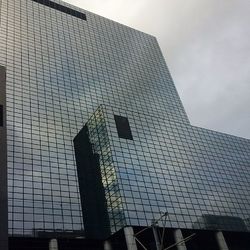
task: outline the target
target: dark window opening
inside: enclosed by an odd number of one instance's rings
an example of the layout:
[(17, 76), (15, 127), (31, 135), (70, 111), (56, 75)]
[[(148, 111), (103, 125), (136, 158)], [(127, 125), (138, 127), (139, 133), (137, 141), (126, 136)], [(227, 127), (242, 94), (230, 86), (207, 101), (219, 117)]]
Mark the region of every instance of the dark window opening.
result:
[(49, 0), (31, 0), (38, 3), (60, 11), (64, 13), (66, 13), (70, 15), (74, 16), (83, 20), (86, 20), (86, 15), (80, 12), (64, 6)]
[(133, 140), (133, 139), (129, 123), (128, 119), (125, 117), (114, 115), (116, 125), (118, 133), (118, 136), (121, 138), (126, 139)]
[(0, 127), (3, 127), (3, 105), (0, 105)]

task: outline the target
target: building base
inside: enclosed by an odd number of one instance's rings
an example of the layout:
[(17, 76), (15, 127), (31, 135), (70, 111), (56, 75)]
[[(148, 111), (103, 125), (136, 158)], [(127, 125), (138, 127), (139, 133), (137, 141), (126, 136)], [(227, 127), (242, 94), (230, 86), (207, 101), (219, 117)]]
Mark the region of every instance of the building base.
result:
[[(201, 250), (224, 250), (225, 246), (230, 250), (250, 250), (250, 232), (236, 232), (205, 230), (176, 229), (166, 228), (164, 234), (164, 238), (162, 241), (161, 236), (163, 232), (162, 228), (157, 228), (160, 241), (164, 249), (173, 246), (169, 249), (174, 250), (182, 249), (191, 250), (203, 249)], [(122, 229), (104, 241), (99, 240), (81, 239), (57, 238), (57, 244), (58, 250), (125, 250), (136, 249), (141, 250), (145, 249), (156, 250), (156, 244), (152, 228), (148, 228), (141, 233), (139, 233), (144, 227), (128, 227), (128, 229)], [(9, 237), (9, 250), (50, 250), (51, 242), (55, 242), (55, 239), (47, 238), (35, 238)]]

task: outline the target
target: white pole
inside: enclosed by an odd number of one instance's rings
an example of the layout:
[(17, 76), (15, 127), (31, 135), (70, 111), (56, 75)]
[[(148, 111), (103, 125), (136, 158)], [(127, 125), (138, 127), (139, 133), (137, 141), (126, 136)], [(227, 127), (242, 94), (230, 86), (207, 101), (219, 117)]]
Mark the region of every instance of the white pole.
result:
[(130, 250), (137, 250), (136, 240), (135, 239), (134, 235), (134, 231), (132, 227), (125, 227), (124, 229), (124, 233), (127, 245), (127, 249)]
[(57, 239), (51, 239), (49, 243), (49, 250), (59, 250), (58, 245)]
[(223, 233), (220, 231), (218, 232), (216, 232), (216, 239), (219, 246), (220, 250), (229, 250), (229, 249), (225, 240)]

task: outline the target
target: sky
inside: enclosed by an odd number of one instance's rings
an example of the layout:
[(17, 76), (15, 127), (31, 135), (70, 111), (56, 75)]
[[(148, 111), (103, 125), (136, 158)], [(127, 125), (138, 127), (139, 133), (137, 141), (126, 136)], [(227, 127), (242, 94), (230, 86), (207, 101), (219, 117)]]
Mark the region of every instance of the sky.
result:
[(250, 0), (64, 0), (64, 1), (113, 20), (150, 34), (157, 38), (178, 91), (192, 125), (206, 128), (250, 139)]

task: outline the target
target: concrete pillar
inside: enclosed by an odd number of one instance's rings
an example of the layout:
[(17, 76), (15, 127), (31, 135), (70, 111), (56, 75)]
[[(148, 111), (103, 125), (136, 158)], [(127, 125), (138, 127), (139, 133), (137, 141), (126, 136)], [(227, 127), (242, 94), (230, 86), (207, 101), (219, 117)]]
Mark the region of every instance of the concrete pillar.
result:
[(159, 238), (157, 227), (153, 226), (152, 227), (153, 233), (155, 241), (156, 246), (156, 250), (161, 250), (161, 244)]
[(59, 250), (58, 245), (57, 239), (51, 239), (49, 243), (49, 250)]
[(111, 241), (106, 240), (105, 242), (104, 240), (104, 250), (112, 250), (112, 246), (110, 242)]
[(126, 241), (127, 247), (128, 250), (137, 250), (137, 247), (134, 235), (134, 231), (132, 227), (125, 227), (124, 229), (124, 233)]
[[(182, 233), (180, 229), (176, 229), (174, 232), (175, 243), (176, 243), (180, 242), (184, 240)], [(181, 243), (176, 246), (178, 250), (187, 250), (185, 242), (183, 242)]]
[(225, 240), (223, 233), (221, 231), (217, 231), (219, 232), (216, 232), (216, 239), (220, 250), (229, 250), (229, 249)]

